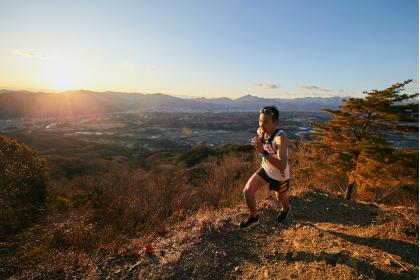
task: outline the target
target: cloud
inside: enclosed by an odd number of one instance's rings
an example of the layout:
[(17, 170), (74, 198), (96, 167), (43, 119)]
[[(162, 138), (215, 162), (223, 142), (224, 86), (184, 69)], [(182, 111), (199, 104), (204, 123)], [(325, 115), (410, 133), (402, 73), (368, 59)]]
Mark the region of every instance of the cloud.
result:
[(254, 84), (254, 86), (260, 87), (266, 89), (275, 89), (279, 87), (279, 85), (270, 83), (257, 83), (259, 84)]
[(11, 52), (13, 55), (18, 56), (30, 58), (45, 60), (50, 59), (58, 58), (60, 56), (56, 54), (53, 54), (55, 55), (38, 53), (26, 50), (16, 49)]
[(306, 91), (314, 91), (328, 93), (333, 92), (333, 90), (327, 88), (323, 88), (315, 85), (302, 85), (300, 88)]
[(320, 87), (315, 85), (304, 85), (300, 86), (300, 88), (302, 93), (303, 91), (306, 96), (317, 97), (335, 97), (335, 96), (339, 97), (343, 97), (356, 96), (356, 92), (347, 91), (343, 89), (335, 90), (327, 88)]

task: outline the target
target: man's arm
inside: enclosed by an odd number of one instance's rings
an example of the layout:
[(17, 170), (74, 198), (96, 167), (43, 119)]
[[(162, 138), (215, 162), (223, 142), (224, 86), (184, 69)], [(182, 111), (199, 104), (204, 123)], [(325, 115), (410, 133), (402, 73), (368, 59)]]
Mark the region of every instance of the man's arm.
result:
[(287, 154), (287, 149), (288, 141), (287, 136), (283, 133), (279, 134), (281, 135), (275, 137), (274, 141), (278, 148), (277, 147), (277, 152), (278, 158), (277, 158), (273, 156), (269, 155), (265, 157), (267, 161), (268, 161), (281, 171), (282, 173), (285, 171), (287, 164), (288, 159)]

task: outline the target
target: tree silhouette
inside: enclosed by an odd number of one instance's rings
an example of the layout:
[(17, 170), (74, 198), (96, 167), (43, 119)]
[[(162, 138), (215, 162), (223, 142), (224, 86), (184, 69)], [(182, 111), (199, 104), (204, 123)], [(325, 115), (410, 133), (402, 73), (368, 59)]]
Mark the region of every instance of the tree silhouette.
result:
[(328, 164), (334, 165), (347, 173), (348, 180), (345, 198), (350, 199), (356, 184), (358, 165), (362, 158), (371, 158), (383, 162), (391, 161), (397, 154), (400, 159), (402, 154), (392, 147), (388, 139), (392, 135), (418, 131), (418, 103), (413, 102), (413, 98), (418, 97), (418, 93), (410, 94), (403, 94), (404, 86), (413, 80), (407, 80), (403, 82), (394, 84), (383, 90), (374, 90), (363, 93), (367, 95), (362, 98), (353, 98), (343, 99), (344, 103), (337, 110), (323, 109), (327, 113), (331, 114), (333, 118), (324, 124), (314, 123), (313, 126), (315, 131), (313, 135), (314, 139), (306, 144), (312, 156), (316, 156), (322, 154), (328, 158)]

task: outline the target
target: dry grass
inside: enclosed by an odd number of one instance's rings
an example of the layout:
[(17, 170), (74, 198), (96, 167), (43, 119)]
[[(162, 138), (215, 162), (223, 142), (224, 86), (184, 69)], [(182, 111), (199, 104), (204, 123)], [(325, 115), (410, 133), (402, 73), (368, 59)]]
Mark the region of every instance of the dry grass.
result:
[[(101, 173), (77, 176), (66, 181), (52, 181), (49, 192), (49, 212), (45, 220), (9, 240), (0, 244), (4, 263), (0, 278), (5, 278), (14, 274), (17, 278), (26, 278), (65, 277), (70, 271), (81, 270), (86, 271), (102, 263), (104, 259), (114, 255), (128, 254), (137, 246), (127, 245), (135, 237), (144, 236), (146, 241), (150, 234), (163, 232), (174, 223), (188, 221), (191, 230), (198, 235), (208, 232), (221, 230), (223, 224), (212, 209), (232, 208), (243, 202), (242, 191), (248, 179), (258, 167), (260, 160), (256, 157), (249, 161), (250, 156), (239, 153), (229, 153), (221, 157), (212, 156), (200, 163), (188, 168), (168, 162), (153, 166), (148, 171), (127, 168), (120, 164), (112, 166)], [(325, 159), (320, 158), (315, 161), (307, 158), (304, 150), (300, 149), (298, 145), (292, 145), (290, 150), (291, 180), (291, 195), (297, 195), (313, 188), (321, 189), (341, 196), (347, 183), (347, 175), (333, 167), (324, 166)], [(371, 188), (358, 188), (357, 199), (369, 200), (377, 199), (379, 191), (372, 194)], [(396, 183), (405, 176), (399, 172), (397, 176), (381, 178), (390, 182)], [(258, 192), (257, 200), (261, 201), (270, 194), (267, 187)], [(180, 255), (174, 254), (165, 256), (168, 263), (176, 262)], [(412, 203), (414, 197), (404, 200), (395, 199), (392, 203)], [(138, 244), (138, 251), (142, 249), (143, 244)], [(194, 221), (187, 220), (194, 214)]]

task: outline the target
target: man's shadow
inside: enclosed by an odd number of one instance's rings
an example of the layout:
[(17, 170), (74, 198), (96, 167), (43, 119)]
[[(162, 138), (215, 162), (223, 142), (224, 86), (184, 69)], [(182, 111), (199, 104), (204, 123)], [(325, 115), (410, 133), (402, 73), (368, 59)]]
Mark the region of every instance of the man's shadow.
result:
[(372, 224), (377, 216), (382, 212), (377, 205), (360, 203), (341, 199), (330, 193), (316, 190), (307, 192), (301, 196), (290, 196), (289, 199), (290, 203), (295, 210), (293, 211), (295, 219), (315, 223), (323, 222), (336, 224), (349, 225), (368, 226)]
[(385, 271), (373, 265), (368, 262), (361, 259), (356, 258), (345, 252), (334, 253), (322, 252), (318, 255), (312, 253), (299, 251), (301, 252), (291, 252), (287, 253), (284, 257), (288, 263), (292, 263), (298, 261), (302, 261), (310, 263), (313, 262), (319, 262), (324, 261), (328, 264), (335, 267), (338, 264), (342, 264), (350, 267), (354, 269), (358, 274), (362, 274), (370, 278), (371, 277), (375, 279), (415, 279), (418, 275), (418, 269), (396, 273)]
[[(371, 204), (359, 203), (352, 201), (345, 200), (336, 197), (332, 194), (321, 191), (310, 191), (299, 197), (291, 196), (289, 200), (296, 210), (294, 216), (296, 220), (300, 220), (305, 222), (316, 223), (324, 222), (329, 223), (363, 227), (371, 225), (376, 222), (376, 218), (383, 212), (377, 205)], [(325, 231), (347, 241), (355, 244), (367, 246), (392, 254), (400, 256), (403, 261), (417, 266), (419, 260), (418, 251), (418, 244), (414, 244), (402, 240), (392, 239), (385, 239), (370, 237), (362, 237), (350, 235), (340, 232), (331, 230)]]
[(385, 239), (370, 237), (361, 237), (350, 235), (340, 232), (329, 230), (327, 232), (335, 235), (340, 238), (348, 241), (352, 243), (371, 247), (392, 254), (397, 255), (401, 257), (403, 261), (414, 265), (418, 265), (419, 260), (418, 251), (418, 245), (407, 242), (401, 240), (391, 239)]

